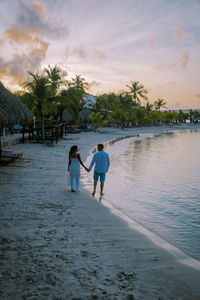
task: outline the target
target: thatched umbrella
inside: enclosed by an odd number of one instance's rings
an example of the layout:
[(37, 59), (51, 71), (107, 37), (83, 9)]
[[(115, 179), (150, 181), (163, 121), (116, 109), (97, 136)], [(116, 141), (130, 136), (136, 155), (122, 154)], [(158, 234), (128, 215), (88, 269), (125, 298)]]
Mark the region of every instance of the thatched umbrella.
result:
[[(6, 89), (2, 83), (0, 81), (0, 133), (2, 125), (12, 125), (16, 124), (27, 125), (31, 123), (32, 121), (33, 116), (31, 111), (23, 104), (19, 98)], [(0, 157), (1, 155), (1, 142), (0, 144)]]
[(7, 114), (0, 106), (0, 128), (3, 124), (4, 125), (8, 124), (8, 121)]
[(13, 94), (3, 86), (3, 85), (0, 81), (0, 108), (4, 110), (7, 114), (8, 122), (9, 125), (17, 124), (26, 125), (32, 122), (32, 120), (33, 116), (31, 111), (24, 105), (18, 97)]

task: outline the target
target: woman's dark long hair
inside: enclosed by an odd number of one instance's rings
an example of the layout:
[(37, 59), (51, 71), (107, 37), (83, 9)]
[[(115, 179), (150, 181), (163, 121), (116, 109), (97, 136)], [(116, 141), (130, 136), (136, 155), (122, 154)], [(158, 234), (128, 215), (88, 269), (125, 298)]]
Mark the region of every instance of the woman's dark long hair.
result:
[(69, 157), (71, 157), (71, 155), (77, 151), (78, 146), (76, 145), (74, 145), (70, 148)]

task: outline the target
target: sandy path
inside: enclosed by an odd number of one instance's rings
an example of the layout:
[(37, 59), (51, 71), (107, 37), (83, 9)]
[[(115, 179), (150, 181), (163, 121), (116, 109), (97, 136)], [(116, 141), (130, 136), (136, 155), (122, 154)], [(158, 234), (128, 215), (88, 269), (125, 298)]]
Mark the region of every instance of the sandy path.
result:
[[(164, 300), (173, 299), (198, 300), (200, 293), (199, 279), (200, 272), (176, 262), (172, 256), (164, 250), (156, 246), (140, 233), (132, 229), (121, 219), (117, 216), (113, 215), (107, 207), (93, 199), (88, 192), (83, 190), (79, 193), (74, 194), (66, 189), (66, 160), (67, 150), (73, 144), (78, 144), (84, 160), (90, 149), (99, 142), (110, 140), (118, 136), (155, 131), (165, 131), (167, 128), (145, 128), (129, 130), (103, 129), (104, 134), (86, 133), (68, 136), (54, 147), (47, 147), (43, 145), (29, 144), (14, 146), (15, 151), (24, 152), (23, 159), (0, 169), (0, 295), (0, 299), (55, 299), (141, 299)], [(182, 127), (188, 128), (188, 125)]]

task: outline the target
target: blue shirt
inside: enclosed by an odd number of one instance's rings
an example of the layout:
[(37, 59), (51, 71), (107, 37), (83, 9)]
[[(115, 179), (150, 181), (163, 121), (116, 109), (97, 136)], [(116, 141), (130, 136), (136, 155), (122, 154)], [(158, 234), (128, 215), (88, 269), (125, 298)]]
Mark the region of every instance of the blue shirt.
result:
[(89, 167), (89, 169), (90, 171), (95, 163), (95, 167), (94, 171), (99, 173), (103, 173), (107, 172), (110, 166), (110, 161), (108, 153), (107, 153), (103, 151), (99, 151), (95, 153)]

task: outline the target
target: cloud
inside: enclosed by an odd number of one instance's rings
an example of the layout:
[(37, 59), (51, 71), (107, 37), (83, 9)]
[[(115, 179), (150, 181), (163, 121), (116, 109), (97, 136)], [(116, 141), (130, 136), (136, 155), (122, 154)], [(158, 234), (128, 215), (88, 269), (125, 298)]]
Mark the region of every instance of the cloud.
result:
[(86, 50), (85, 47), (84, 43), (81, 43), (78, 47), (74, 48), (73, 47), (72, 53), (74, 53), (81, 59), (85, 59), (88, 55)]
[(174, 62), (170, 63), (160, 63), (153, 66), (153, 68), (154, 68), (159, 71), (162, 71), (174, 69), (176, 67), (176, 63)]
[(64, 57), (68, 59), (69, 59), (74, 56), (79, 58), (81, 60), (86, 60), (86, 58), (88, 62), (101, 62), (107, 60), (107, 58), (106, 54), (102, 51), (96, 49), (91, 51), (87, 49), (84, 43), (80, 43), (77, 47), (72, 48), (68, 47), (65, 48)]
[(151, 37), (147, 40), (147, 42), (150, 47), (154, 47), (155, 45), (155, 39)]
[(158, 71), (163, 71), (175, 69), (179, 64), (180, 66), (180, 62), (183, 68), (186, 68), (188, 64), (190, 56), (190, 51), (184, 51), (181, 56), (181, 61), (177, 62), (177, 63), (173, 61), (171, 63), (165, 62), (167, 63), (159, 63), (153, 66), (153, 68), (157, 70)]
[(70, 1), (73, 5), (74, 3), (80, 5), (90, 4), (96, 2), (93, 0), (70, 0)]
[(69, 30), (67, 25), (60, 24), (54, 20), (48, 20), (48, 22), (45, 18), (45, 7), (43, 3), (39, 0), (35, 0), (31, 3), (23, 0), (20, 0), (19, 5), (17, 20), (17, 26), (24, 29), (34, 31), (35, 33), (44, 35), (47, 37), (54, 38), (58, 38), (62, 36), (66, 36), (66, 34), (69, 34)]
[(49, 45), (49, 43), (43, 41), (38, 38), (35, 38), (35, 40), (32, 45), (32, 47), (28, 49), (28, 51), (18, 54), (14, 54), (12, 58), (10, 60), (6, 61), (4, 59), (0, 58), (0, 79), (4, 79), (5, 76), (10, 78), (11, 82), (14, 83), (21, 84), (27, 79), (28, 75), (28, 71), (32, 72), (39, 69), (41, 64), (41, 63), (44, 59)]
[(200, 65), (200, 58), (197, 58), (195, 61), (195, 65)]
[(69, 47), (65, 47), (64, 54), (64, 58), (67, 58), (65, 59), (69, 58), (70, 54), (70, 48)]
[(101, 82), (99, 81), (92, 80), (89, 84), (89, 88), (96, 87), (100, 86), (101, 84)]
[(175, 81), (171, 81), (166, 84), (169, 86), (176, 84), (175, 83)]
[[(26, 80), (27, 80), (28, 71), (35, 72), (40, 68), (42, 62), (45, 58), (50, 43), (46, 41), (46, 37), (58, 37), (62, 34), (68, 32), (66, 27), (63, 32), (63, 27), (57, 26), (55, 24), (51, 24), (45, 20), (45, 5), (39, 0), (35, 0), (27, 2), (23, 0), (19, 0), (19, 7), (17, 17), (17, 21), (4, 31), (3, 38), (0, 38), (0, 43), (6, 55), (0, 59), (0, 80), (7, 76), (13, 82), (20, 84)], [(11, 53), (9, 53), (10, 59), (7, 59), (7, 50), (10, 44)]]
[(179, 28), (177, 28), (176, 31), (176, 42), (178, 42), (183, 36), (183, 31)]
[(45, 58), (49, 45), (49, 43), (45, 41), (40, 37), (36, 35), (33, 30), (28, 29), (24, 29), (17, 27), (12, 26), (10, 29), (5, 30), (4, 35), (4, 41), (5, 47), (10, 43), (14, 49), (14, 51), (11, 56), (11, 60), (1, 58), (0, 63), (0, 78), (2, 79), (6, 76), (10, 77), (11, 81), (19, 84), (23, 83), (27, 79), (28, 71), (34, 72), (36, 70), (40, 67), (41, 63)]
[(20, 27), (14, 27), (13, 25), (13, 27), (4, 31), (4, 36), (6, 40), (16, 44), (41, 44), (41, 39), (37, 36), (35, 36), (35, 34), (33, 30), (18, 28)]
[(188, 51), (184, 51), (181, 58), (182, 62), (182, 67), (185, 68), (186, 68), (187, 65), (190, 57), (190, 52)]
[(101, 61), (107, 60), (107, 57), (104, 52), (98, 50), (94, 50), (94, 53), (93, 51), (92, 57), (94, 60)]

